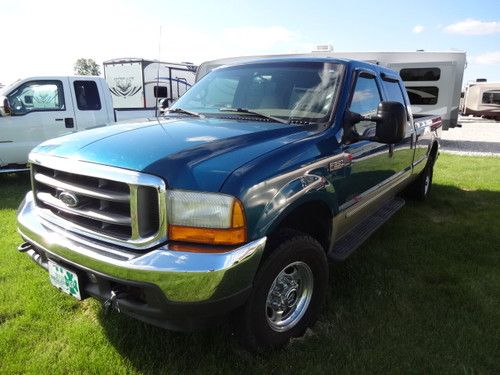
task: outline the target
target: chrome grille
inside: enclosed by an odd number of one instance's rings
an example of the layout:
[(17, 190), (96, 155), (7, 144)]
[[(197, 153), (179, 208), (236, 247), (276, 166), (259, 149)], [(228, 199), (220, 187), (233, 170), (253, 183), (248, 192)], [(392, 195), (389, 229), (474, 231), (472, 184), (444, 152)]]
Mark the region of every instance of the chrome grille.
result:
[(135, 249), (153, 246), (166, 239), (165, 183), (158, 177), (122, 169), (84, 162), (65, 159), (42, 155), (30, 155), (33, 191), (34, 197), (44, 219), (65, 229), (83, 235)]

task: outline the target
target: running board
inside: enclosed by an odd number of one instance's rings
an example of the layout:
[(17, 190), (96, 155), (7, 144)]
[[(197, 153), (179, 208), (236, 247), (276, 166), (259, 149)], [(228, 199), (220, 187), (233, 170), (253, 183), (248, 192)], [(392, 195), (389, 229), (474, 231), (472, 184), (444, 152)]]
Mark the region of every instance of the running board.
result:
[(333, 261), (341, 261), (345, 259), (350, 255), (361, 245), (381, 226), (395, 214), (400, 209), (404, 206), (405, 200), (399, 197), (396, 197), (387, 203), (371, 215), (366, 218), (355, 226), (346, 234), (335, 243), (333, 248), (328, 255), (329, 259)]

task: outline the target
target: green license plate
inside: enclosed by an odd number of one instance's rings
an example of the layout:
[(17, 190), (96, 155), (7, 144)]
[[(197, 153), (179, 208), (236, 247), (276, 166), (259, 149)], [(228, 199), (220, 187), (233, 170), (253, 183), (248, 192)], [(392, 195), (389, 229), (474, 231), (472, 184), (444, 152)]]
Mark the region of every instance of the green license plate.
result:
[(64, 268), (57, 264), (49, 260), (49, 270), (50, 280), (53, 285), (57, 288), (81, 301), (81, 297), (79, 283), (77, 274)]

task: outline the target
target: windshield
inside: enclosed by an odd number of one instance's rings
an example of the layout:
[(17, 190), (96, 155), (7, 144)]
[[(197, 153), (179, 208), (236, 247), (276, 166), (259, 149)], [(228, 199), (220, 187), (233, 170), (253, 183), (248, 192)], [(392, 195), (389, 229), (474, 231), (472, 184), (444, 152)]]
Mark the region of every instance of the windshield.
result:
[(187, 110), (200, 114), (224, 115), (230, 112), (233, 116), (239, 112), (243, 115), (248, 116), (248, 110), (290, 121), (322, 122), (328, 120), (338, 91), (342, 70), (342, 65), (334, 63), (312, 62), (256, 63), (216, 69), (204, 77), (179, 99), (171, 108)]

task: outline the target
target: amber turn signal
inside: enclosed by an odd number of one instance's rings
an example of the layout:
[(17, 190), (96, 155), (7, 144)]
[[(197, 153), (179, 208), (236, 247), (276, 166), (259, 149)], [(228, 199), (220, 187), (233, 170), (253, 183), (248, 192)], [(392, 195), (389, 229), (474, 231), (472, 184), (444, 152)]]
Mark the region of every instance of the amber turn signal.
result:
[(169, 224), (168, 229), (168, 236), (170, 240), (177, 241), (208, 244), (213, 245), (238, 245), (246, 242), (247, 238), (246, 222), (242, 204), (239, 200), (234, 199), (231, 212), (231, 228), (210, 228), (186, 226)]

